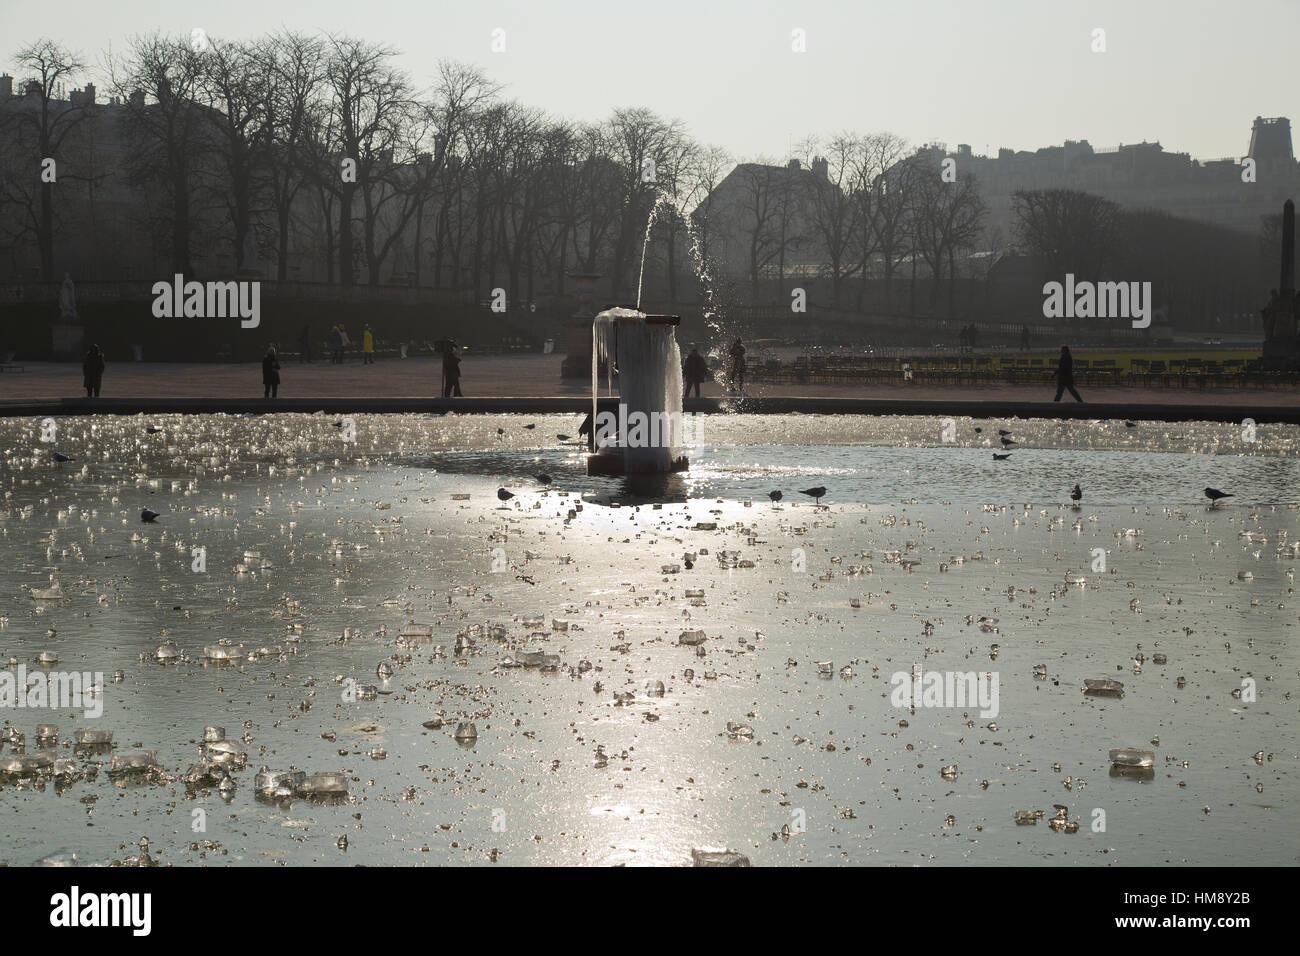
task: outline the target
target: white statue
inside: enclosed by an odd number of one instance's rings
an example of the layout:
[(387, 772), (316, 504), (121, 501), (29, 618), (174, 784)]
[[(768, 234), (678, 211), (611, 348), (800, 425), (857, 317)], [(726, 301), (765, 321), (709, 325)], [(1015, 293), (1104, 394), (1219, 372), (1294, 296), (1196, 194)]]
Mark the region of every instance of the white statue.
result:
[(77, 314), (75, 286), (69, 274), (65, 273), (58, 295), (61, 320), (74, 321), (78, 318)]

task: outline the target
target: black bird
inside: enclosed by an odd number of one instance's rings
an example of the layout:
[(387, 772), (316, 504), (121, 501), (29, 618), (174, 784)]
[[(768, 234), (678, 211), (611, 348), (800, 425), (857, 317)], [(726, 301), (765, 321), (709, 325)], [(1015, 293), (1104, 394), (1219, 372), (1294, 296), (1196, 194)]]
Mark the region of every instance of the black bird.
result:
[(155, 426), (149, 426), (145, 429), (147, 434), (155, 434), (160, 433), (164, 430)]
[(782, 492), (779, 489), (768, 492), (769, 499), (774, 502), (779, 502), (783, 496)]
[(993, 453), (993, 459), (996, 461), (1003, 461), (1007, 460), (1011, 457), (1010, 453), (1005, 454), (1001, 454)]
[(1234, 495), (1230, 493), (1226, 493), (1210, 487), (1205, 487), (1204, 492), (1205, 496), (1210, 499), (1212, 503), (1216, 503), (1221, 499), (1228, 497), (1233, 497)]
[(502, 428), (498, 428), (497, 430), (497, 434), (499, 435), (503, 435), (504, 433), (504, 429)]
[(1080, 485), (1076, 483), (1070, 494), (1071, 499), (1076, 502), (1080, 501), (1082, 497), (1082, 493)]
[(570, 436), (561, 433), (556, 436), (558, 440), (563, 441), (570, 441)]
[(1011, 435), (1012, 433), (1010, 430), (999, 429), (998, 432), (999, 435), (1005, 437)]
[(976, 435), (982, 433), (982, 428), (980, 427), (975, 427), (974, 431), (975, 431)]
[(333, 427), (341, 429), (344, 424), (341, 420), (333, 423)]
[(52, 459), (55, 463), (56, 468), (61, 468), (64, 462), (76, 461), (75, 459), (57, 452), (52, 453)]
[(528, 424), (524, 426), (524, 428), (530, 430), (535, 429), (535, 424)]
[(1000, 439), (1004, 447), (1008, 447), (1012, 445), (1019, 444), (1013, 439), (1005, 437)]
[(819, 499), (826, 494), (827, 488), (823, 486), (818, 486), (813, 488), (801, 490), (800, 493), (814, 498), (817, 504), (819, 504)]
[(553, 479), (550, 475), (543, 473), (535, 476), (537, 481), (543, 484), (547, 485), (551, 483)]
[(150, 523), (160, 516), (160, 513), (154, 512), (147, 508), (141, 510), (141, 521), (145, 523)]
[(497, 497), (503, 502), (507, 501), (514, 497), (514, 494), (502, 487), (497, 490)]
[(1137, 427), (1135, 422), (1125, 420), (1125, 428), (1132, 428)]

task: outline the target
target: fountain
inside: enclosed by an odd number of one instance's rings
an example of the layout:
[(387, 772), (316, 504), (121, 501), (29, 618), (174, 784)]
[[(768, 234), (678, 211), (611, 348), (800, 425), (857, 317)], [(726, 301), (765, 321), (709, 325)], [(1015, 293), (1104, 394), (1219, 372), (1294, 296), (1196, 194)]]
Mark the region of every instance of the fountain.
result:
[[(592, 327), (592, 428), (593, 452), (588, 458), (588, 475), (656, 474), (687, 470), (688, 462), (677, 449), (682, 439), (682, 393), (681, 360), (674, 329), (680, 322), (680, 316), (649, 315), (633, 309), (613, 308), (596, 315)], [(619, 392), (616, 412), (599, 399), (600, 365), (605, 364), (607, 386), (611, 391), (617, 374)]]

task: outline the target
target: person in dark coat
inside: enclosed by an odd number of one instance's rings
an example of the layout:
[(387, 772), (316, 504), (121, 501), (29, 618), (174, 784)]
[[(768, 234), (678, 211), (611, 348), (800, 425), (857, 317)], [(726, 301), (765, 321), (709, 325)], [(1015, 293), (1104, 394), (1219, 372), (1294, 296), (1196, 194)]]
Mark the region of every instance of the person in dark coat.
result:
[(443, 355), (443, 373), (444, 379), (443, 398), (452, 397), (454, 392), (454, 397), (463, 397), (460, 385), (460, 367), (461, 359), (456, 353), (454, 345), (449, 345)]
[(83, 385), (86, 389), (87, 397), (99, 397), (102, 383), (102, 378), (106, 363), (104, 353), (97, 344), (92, 344), (83, 362)]
[(1074, 386), (1073, 361), (1068, 346), (1063, 345), (1055, 375), (1058, 383), (1058, 387), (1054, 401), (1060, 401), (1063, 393), (1067, 389), (1077, 402), (1083, 403), (1082, 399)]
[(687, 399), (693, 387), (696, 399), (700, 397), (700, 386), (708, 377), (708, 372), (705, 360), (694, 345), (685, 361), (683, 378), (685, 383), (683, 400)]
[(741, 338), (737, 337), (729, 352), (732, 362), (730, 375), (734, 388), (743, 394), (744, 384), (746, 349)]
[(280, 383), (280, 365), (276, 351), (273, 346), (269, 346), (267, 351), (262, 361), (262, 374), (264, 386), (264, 398), (273, 398), (278, 397), (278, 387)]

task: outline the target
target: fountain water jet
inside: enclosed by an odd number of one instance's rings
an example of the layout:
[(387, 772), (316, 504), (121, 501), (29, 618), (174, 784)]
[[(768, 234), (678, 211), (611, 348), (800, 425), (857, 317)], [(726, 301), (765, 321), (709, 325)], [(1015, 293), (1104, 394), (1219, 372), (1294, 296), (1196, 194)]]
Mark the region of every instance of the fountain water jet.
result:
[[(689, 463), (677, 450), (682, 437), (682, 384), (681, 359), (674, 329), (681, 322), (678, 316), (647, 315), (637, 310), (614, 308), (596, 315), (592, 329), (592, 428), (594, 452), (588, 458), (588, 474), (608, 475), (665, 473), (685, 470)], [(612, 391), (614, 374), (617, 369), (619, 397), (617, 414), (599, 408), (599, 370), (602, 360), (606, 366), (606, 385)]]

